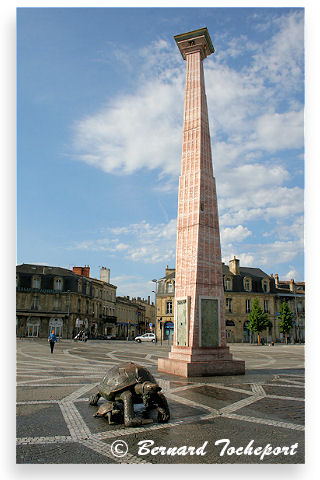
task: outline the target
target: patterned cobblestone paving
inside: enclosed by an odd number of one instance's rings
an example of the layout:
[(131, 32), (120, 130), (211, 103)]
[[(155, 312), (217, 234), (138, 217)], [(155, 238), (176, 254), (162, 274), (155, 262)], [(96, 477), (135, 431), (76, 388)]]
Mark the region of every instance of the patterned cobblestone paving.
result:
[[(82, 345), (65, 340), (56, 346), (53, 356), (49, 352), (48, 345), (42, 341), (21, 340), (17, 342), (17, 463), (226, 463), (260, 463), (257, 456), (219, 455), (220, 447), (215, 446), (215, 440), (228, 437), (233, 445), (245, 447), (252, 438), (257, 446), (264, 446), (268, 443), (275, 447), (298, 443), (299, 447), (296, 455), (288, 456), (282, 455), (265, 457), (264, 463), (304, 463), (304, 390), (303, 347), (280, 347), (257, 349), (251, 346), (235, 348), (233, 355), (247, 361), (248, 372), (243, 377), (213, 377), (202, 379), (184, 379), (157, 373), (157, 357), (165, 355), (168, 349), (155, 345), (138, 346), (132, 343), (120, 342), (88, 342)], [(128, 430), (121, 425), (109, 426), (105, 420), (93, 418), (96, 408), (88, 405), (88, 398), (104, 375), (106, 369), (128, 359), (146, 366), (153, 373), (167, 397), (172, 417), (168, 424), (157, 424), (154, 411), (152, 415), (154, 424)], [(208, 441), (206, 456), (186, 456), (148, 455), (142, 456), (138, 454), (138, 441), (146, 439), (153, 440), (156, 446), (202, 445)], [(128, 453), (122, 457), (113, 456), (113, 442), (122, 439), (128, 444)]]

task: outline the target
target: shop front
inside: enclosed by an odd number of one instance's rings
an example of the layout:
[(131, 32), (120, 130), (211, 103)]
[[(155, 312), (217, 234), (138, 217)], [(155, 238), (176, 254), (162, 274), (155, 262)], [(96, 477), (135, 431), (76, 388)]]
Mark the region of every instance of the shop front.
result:
[(62, 338), (63, 334), (63, 319), (61, 318), (51, 318), (49, 322), (49, 334), (53, 332), (56, 336), (58, 338)]

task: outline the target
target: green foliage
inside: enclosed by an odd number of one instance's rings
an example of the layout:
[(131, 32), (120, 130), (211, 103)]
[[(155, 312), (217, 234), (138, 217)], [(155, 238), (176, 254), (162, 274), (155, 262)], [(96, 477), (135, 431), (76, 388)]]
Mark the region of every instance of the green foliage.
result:
[(288, 333), (291, 329), (293, 326), (293, 314), (290, 310), (287, 303), (283, 302), (280, 309), (280, 318), (279, 327), (281, 332), (284, 333)]
[(257, 332), (258, 334), (269, 327), (269, 319), (268, 314), (263, 312), (262, 308), (260, 307), (259, 302), (257, 298), (255, 298), (252, 303), (252, 308), (251, 312), (248, 316), (249, 324), (248, 323), (248, 328), (253, 332)]

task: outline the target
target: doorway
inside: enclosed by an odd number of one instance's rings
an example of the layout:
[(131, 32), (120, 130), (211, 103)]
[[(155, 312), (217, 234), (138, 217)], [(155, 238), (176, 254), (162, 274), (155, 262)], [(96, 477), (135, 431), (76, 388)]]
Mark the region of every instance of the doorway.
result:
[(27, 324), (27, 336), (30, 337), (38, 337), (39, 335), (39, 325), (35, 324)]

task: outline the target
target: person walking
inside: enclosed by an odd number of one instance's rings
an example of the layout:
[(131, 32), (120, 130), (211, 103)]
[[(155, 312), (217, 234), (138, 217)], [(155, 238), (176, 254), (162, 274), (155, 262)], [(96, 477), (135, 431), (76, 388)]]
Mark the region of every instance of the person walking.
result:
[(49, 335), (48, 340), (49, 344), (50, 343), (51, 354), (53, 354), (53, 352), (54, 346), (57, 341), (56, 335), (54, 334), (54, 330), (51, 331), (53, 332)]

